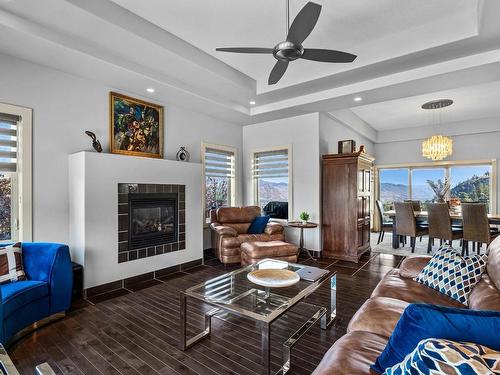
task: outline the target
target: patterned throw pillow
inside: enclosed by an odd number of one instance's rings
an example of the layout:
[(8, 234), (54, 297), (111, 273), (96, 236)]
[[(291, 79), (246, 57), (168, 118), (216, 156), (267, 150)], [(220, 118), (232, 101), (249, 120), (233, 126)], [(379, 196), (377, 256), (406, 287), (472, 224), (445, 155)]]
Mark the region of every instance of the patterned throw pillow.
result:
[(442, 246), (435, 254), (429, 262), (415, 279), (417, 282), (434, 289), (468, 306), (468, 297), (473, 288), (481, 279), (486, 268), (487, 260), (487, 255), (474, 255), (466, 257), (462, 257), (456, 250), (449, 246)]
[(23, 280), (26, 280), (26, 276), (23, 269), (22, 254), (22, 250), (21, 243), (17, 243), (14, 245), (0, 248), (0, 284), (1, 284)]
[(383, 375), (403, 375), (407, 374), (416, 375), (432, 375), (436, 374), (461, 375), (477, 374), (482, 375), (500, 374), (500, 352), (495, 351), (484, 346), (472, 343), (463, 343), (440, 339), (425, 339), (420, 342), (412, 353), (408, 354), (402, 362), (390, 368), (386, 369)]

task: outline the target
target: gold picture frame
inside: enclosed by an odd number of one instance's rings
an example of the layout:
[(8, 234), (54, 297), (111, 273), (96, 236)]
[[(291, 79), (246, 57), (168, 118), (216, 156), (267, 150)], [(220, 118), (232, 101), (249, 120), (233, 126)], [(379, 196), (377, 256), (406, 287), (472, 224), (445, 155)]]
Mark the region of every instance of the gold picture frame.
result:
[(110, 122), (109, 126), (110, 138), (110, 153), (155, 158), (163, 158), (163, 125), (164, 107), (159, 105), (114, 92), (109, 92), (109, 108)]

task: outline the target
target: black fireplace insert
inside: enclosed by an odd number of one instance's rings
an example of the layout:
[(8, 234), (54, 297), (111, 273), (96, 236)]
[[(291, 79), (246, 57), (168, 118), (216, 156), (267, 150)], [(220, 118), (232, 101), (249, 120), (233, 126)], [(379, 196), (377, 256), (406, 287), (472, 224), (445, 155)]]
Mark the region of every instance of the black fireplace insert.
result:
[(151, 246), (159, 245), (178, 241), (178, 193), (128, 193), (129, 203), (129, 249), (143, 248)]

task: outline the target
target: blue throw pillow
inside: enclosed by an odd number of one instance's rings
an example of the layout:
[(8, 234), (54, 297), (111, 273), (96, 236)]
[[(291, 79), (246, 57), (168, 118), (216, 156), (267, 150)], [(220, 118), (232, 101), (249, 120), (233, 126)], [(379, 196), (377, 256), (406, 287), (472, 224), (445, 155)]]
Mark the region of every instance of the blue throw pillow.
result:
[(424, 304), (410, 304), (405, 310), (399, 320), (384, 350), (377, 359), (372, 369), (380, 373), (402, 361), (410, 353), (415, 349), (421, 340), (431, 338), (437, 338), (455, 341), (469, 342), (484, 345), (494, 350), (500, 350), (500, 312), (492, 311), (463, 309)]
[(466, 343), (440, 339), (427, 339), (420, 342), (412, 353), (411, 353), (400, 363), (386, 370), (383, 375), (403, 375), (407, 374), (416, 375), (449, 374), (463, 375), (482, 374), (495, 374), (497, 370), (500, 370), (500, 352), (494, 351), (488, 347), (472, 343)]
[(264, 231), (270, 219), (270, 216), (258, 216), (256, 217), (255, 217), (247, 231), (248, 234), (260, 234), (264, 233)]

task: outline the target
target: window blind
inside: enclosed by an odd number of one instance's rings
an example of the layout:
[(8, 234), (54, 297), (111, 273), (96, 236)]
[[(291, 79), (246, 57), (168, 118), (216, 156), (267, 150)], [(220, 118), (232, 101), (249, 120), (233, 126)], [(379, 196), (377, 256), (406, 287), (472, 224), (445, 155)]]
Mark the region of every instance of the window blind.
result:
[(18, 125), (20, 121), (20, 116), (0, 113), (0, 172), (17, 172), (17, 160), (18, 138)]
[(289, 171), (288, 156), (288, 152), (287, 148), (282, 150), (279, 150), (263, 152), (259, 152), (254, 154), (254, 159), (253, 172), (254, 178), (269, 178), (288, 177)]
[(234, 152), (227, 151), (216, 149), (210, 148), (206, 148), (205, 153), (205, 177), (222, 177), (235, 178), (235, 156)]

